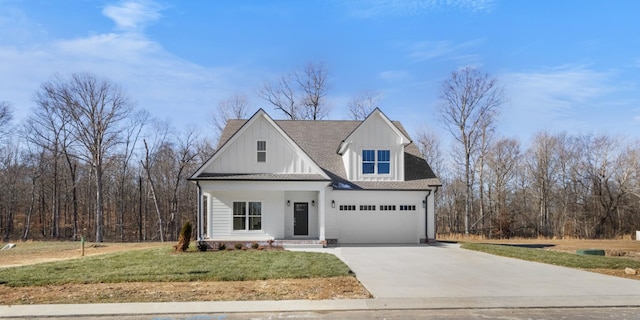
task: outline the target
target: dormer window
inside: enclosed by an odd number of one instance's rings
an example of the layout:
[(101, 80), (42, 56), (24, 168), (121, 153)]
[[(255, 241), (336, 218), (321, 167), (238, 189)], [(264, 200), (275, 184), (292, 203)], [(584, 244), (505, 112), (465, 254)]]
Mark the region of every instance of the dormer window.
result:
[(362, 174), (390, 174), (390, 150), (362, 150)]
[(262, 140), (258, 140), (260, 141), (257, 141), (257, 162), (266, 162), (266, 141)]

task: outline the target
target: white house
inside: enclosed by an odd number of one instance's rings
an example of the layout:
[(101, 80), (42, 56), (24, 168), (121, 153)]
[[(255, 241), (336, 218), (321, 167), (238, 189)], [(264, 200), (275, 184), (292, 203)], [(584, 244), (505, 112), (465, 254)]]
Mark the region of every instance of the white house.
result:
[(315, 240), (324, 244), (347, 243), (423, 243), (435, 240), (434, 194), (441, 184), (400, 123), (391, 121), (377, 108), (363, 121), (334, 121), (274, 120), (261, 108), (249, 120), (230, 120), (223, 132), (216, 153), (189, 178), (198, 185), (198, 241), (257, 241), (280, 240)]

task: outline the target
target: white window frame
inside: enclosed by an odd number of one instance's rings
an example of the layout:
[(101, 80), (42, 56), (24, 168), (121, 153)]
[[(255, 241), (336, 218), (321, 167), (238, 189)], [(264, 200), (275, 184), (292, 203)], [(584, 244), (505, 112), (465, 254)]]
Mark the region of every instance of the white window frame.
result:
[[(267, 161), (267, 140), (265, 139), (261, 139), (256, 141), (256, 159), (258, 163), (266, 163)], [(263, 143), (263, 147), (261, 150), (261, 143)], [(261, 160), (261, 154), (263, 158)]]
[[(363, 176), (391, 176), (392, 171), (392, 149), (364, 148), (360, 151), (360, 173)], [(389, 154), (389, 160), (383, 162), (388, 164), (389, 172), (385, 173), (379, 173), (379, 166), (380, 162), (379, 157), (379, 151), (387, 151)], [(374, 161), (365, 161), (364, 156), (364, 151), (373, 151), (374, 155)], [(364, 171), (365, 163), (369, 164), (373, 163), (374, 169), (372, 173), (365, 173)]]
[[(262, 232), (263, 220), (264, 215), (262, 214), (263, 210), (263, 205), (262, 201), (241, 200), (237, 200), (232, 202), (231, 215), (231, 228), (233, 232)], [(235, 219), (238, 217), (244, 217), (244, 229), (235, 229)], [(250, 214), (250, 208), (252, 203), (259, 203), (260, 213), (258, 214)], [(251, 229), (251, 224), (252, 218), (260, 218), (260, 229)], [(244, 203), (244, 210), (243, 214), (235, 214), (235, 207), (236, 203)]]

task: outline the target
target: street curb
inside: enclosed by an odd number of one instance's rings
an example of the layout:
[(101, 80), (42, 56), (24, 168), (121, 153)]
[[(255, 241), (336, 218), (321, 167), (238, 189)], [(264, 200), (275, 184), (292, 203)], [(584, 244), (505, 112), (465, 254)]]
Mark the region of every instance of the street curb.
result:
[(0, 318), (57, 317), (115, 316), (138, 315), (197, 314), (217, 314), (234, 313), (324, 311), (391, 310), (468, 309), (542, 308), (621, 307), (640, 307), (640, 295), (632, 296), (567, 296), (545, 297), (479, 297), (387, 299), (306, 300), (258, 301), (177, 302), (153, 303), (84, 304), (13, 305), (0, 305)]

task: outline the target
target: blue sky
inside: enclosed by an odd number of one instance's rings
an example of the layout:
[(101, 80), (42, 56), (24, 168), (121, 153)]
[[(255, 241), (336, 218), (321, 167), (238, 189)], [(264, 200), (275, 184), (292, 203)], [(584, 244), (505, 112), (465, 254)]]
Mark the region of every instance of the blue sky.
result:
[(440, 84), (456, 69), (472, 65), (496, 77), (505, 89), (506, 99), (498, 126), (500, 134), (528, 141), (536, 131), (580, 133), (609, 133), (635, 139), (640, 135), (640, 25), (637, 18), (640, 11), (640, 1), (446, 0), (290, 1), (55, 1), (0, 0), (0, 100), (9, 101), (16, 110), (17, 120), (21, 120), (33, 106), (33, 95), (40, 85), (54, 74), (87, 71), (109, 78), (123, 87), (140, 107), (163, 120), (168, 119), (178, 129), (196, 123), (204, 133), (215, 130), (207, 120), (218, 102), (238, 93), (248, 95), (254, 111), (261, 106), (276, 119), (281, 116), (254, 94), (260, 85), (290, 71), (299, 70), (309, 61), (323, 61), (330, 71), (330, 119), (348, 119), (347, 101), (362, 91), (371, 90), (382, 92), (381, 108), (392, 120), (401, 120), (411, 134), (426, 126), (446, 136), (435, 111)]

